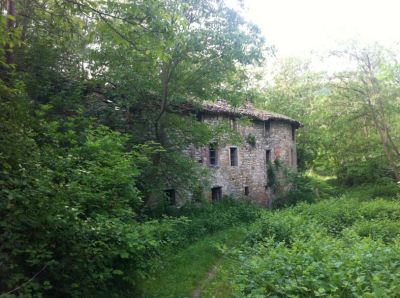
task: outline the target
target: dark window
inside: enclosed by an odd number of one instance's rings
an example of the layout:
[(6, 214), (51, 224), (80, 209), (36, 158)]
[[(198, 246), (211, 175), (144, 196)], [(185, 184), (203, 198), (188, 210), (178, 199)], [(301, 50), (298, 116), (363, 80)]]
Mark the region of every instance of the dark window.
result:
[(246, 197), (247, 196), (249, 195), (249, 187), (246, 186), (244, 189), (244, 193)]
[(295, 164), (295, 160), (294, 151), (292, 147), (291, 149), (291, 154), (290, 152), (291, 156), (291, 164), (294, 168)]
[(271, 161), (271, 150), (269, 149), (267, 150), (266, 151), (266, 161), (268, 161), (266, 162)]
[(231, 117), (230, 120), (230, 128), (235, 131), (239, 130), (238, 129), (238, 125), (237, 121), (235, 117)]
[(212, 193), (212, 201), (217, 201), (221, 199), (222, 197), (222, 188), (220, 187), (215, 187), (211, 189)]
[(199, 158), (198, 163), (203, 163), (203, 161), (204, 160), (200, 159)]
[(237, 166), (238, 164), (238, 157), (237, 148), (233, 147), (231, 147), (230, 150), (230, 154), (231, 166)]
[(201, 113), (197, 113), (196, 116), (197, 121), (202, 122), (203, 120), (202, 114)]
[(210, 165), (217, 165), (217, 144), (215, 143), (211, 143), (209, 147), (209, 161)]
[(167, 202), (170, 205), (175, 205), (176, 201), (176, 196), (175, 189), (168, 189), (164, 191), (166, 196)]
[(295, 128), (296, 127), (292, 126), (292, 140), (295, 141)]
[(270, 121), (266, 121), (265, 123), (264, 121), (264, 129), (265, 135), (269, 135), (270, 133), (271, 127), (271, 123)]

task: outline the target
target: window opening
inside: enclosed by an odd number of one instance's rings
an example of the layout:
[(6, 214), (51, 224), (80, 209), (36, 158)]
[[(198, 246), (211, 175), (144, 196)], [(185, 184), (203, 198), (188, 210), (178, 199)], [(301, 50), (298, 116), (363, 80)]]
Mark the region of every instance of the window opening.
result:
[(249, 195), (249, 187), (246, 186), (244, 189), (244, 193), (246, 197), (247, 196)]
[(271, 161), (271, 151), (272, 150), (268, 149), (266, 151), (266, 159), (267, 163), (269, 161)]
[(203, 122), (203, 118), (201, 113), (197, 113), (196, 116), (196, 120), (200, 122)]
[(271, 126), (271, 121), (265, 121), (264, 124), (264, 132), (265, 136), (269, 135), (270, 134)]
[(235, 117), (230, 117), (230, 128), (235, 131), (239, 130), (238, 129), (238, 125), (237, 120)]
[(210, 165), (217, 165), (217, 144), (215, 143), (211, 143), (209, 147), (209, 161)]
[(170, 205), (175, 205), (176, 203), (176, 194), (175, 189), (168, 189), (164, 191), (166, 196), (167, 202)]
[(231, 147), (230, 150), (230, 156), (231, 166), (237, 166), (238, 164), (238, 154), (237, 150), (238, 151), (236, 147)]
[(295, 160), (294, 151), (292, 147), (291, 150), (291, 165), (294, 166), (295, 166)]
[(221, 199), (222, 197), (222, 187), (215, 187), (211, 189), (212, 195), (212, 201), (217, 201)]

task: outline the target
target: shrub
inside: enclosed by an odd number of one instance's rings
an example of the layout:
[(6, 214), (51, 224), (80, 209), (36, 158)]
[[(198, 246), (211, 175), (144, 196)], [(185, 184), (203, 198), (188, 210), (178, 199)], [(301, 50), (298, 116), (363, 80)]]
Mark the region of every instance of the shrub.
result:
[(235, 277), (234, 290), (237, 297), (261, 297), (265, 296), (278, 297), (392, 297), (399, 295), (400, 288), (398, 281), (400, 274), (400, 269), (398, 265), (398, 255), (400, 251), (400, 244), (397, 240), (392, 247), (388, 247), (381, 242), (366, 238), (362, 239), (353, 234), (341, 239), (330, 238), (320, 234), (314, 234), (311, 238), (306, 240), (297, 238), (289, 247), (270, 238), (250, 248), (245, 247), (246, 251), (239, 252), (242, 264)]
[(260, 208), (249, 201), (242, 199), (238, 200), (227, 197), (224, 197), (221, 201), (212, 203), (204, 202), (201, 204), (188, 204), (181, 208), (174, 216), (184, 216), (191, 220), (189, 224), (180, 228), (179, 233), (184, 237), (191, 240), (191, 241), (207, 234), (213, 233), (224, 228), (236, 225), (238, 223), (252, 222), (257, 218), (260, 210)]
[(350, 229), (362, 237), (370, 237), (374, 240), (382, 240), (386, 242), (394, 241), (400, 234), (400, 222), (387, 219), (381, 219), (377, 220), (368, 220), (360, 221), (354, 224)]
[(296, 215), (293, 209), (289, 209), (281, 212), (264, 212), (256, 222), (252, 225), (247, 238), (249, 242), (256, 242), (268, 238), (273, 238), (277, 242), (282, 242), (288, 245), (292, 243), (295, 238), (300, 236), (306, 238), (313, 233), (317, 231), (320, 232), (324, 232), (324, 230), (317, 226), (314, 222), (306, 220), (300, 216)]
[(135, 180), (140, 170), (137, 164), (147, 157), (134, 151), (128, 154), (125, 148), (126, 137), (103, 127), (83, 131), (81, 144), (74, 130), (60, 134), (57, 129), (46, 131), (42, 138), (50, 137), (50, 142), (63, 142), (68, 145), (57, 151), (55, 146), (42, 145), (42, 149), (35, 152), (36, 158), (33, 162), (25, 163), (19, 170), (1, 171), (0, 207), (2, 214), (0, 225), (0, 293), (9, 292), (24, 297), (47, 296), (51, 297), (78, 296), (96, 296), (106, 292), (110, 296), (120, 296), (133, 295), (135, 289), (134, 280), (137, 275), (144, 274), (158, 263), (148, 261), (160, 255), (166, 245), (173, 245), (177, 240), (166, 236), (184, 223), (185, 219), (169, 219), (140, 223), (135, 218), (134, 210), (141, 202), (140, 194), (135, 185)]
[(233, 294), (238, 297), (388, 297), (397, 297), (400, 293), (400, 287), (398, 281), (400, 277), (399, 255), (400, 251), (400, 226), (398, 220), (399, 202), (380, 200), (365, 202), (345, 196), (339, 199), (323, 201), (316, 204), (300, 204), (293, 208), (274, 212), (265, 213), (253, 224), (246, 244), (233, 253), (240, 261), (240, 267), (236, 268), (233, 277)]
[(296, 172), (291, 169), (284, 166), (279, 160), (275, 160), (274, 163), (268, 162), (267, 169), (267, 178), (268, 176), (267, 186), (270, 187), (274, 195), (271, 208), (276, 209), (294, 205), (300, 202), (308, 202), (310, 203), (315, 201), (317, 197), (315, 190), (312, 183), (312, 178)]

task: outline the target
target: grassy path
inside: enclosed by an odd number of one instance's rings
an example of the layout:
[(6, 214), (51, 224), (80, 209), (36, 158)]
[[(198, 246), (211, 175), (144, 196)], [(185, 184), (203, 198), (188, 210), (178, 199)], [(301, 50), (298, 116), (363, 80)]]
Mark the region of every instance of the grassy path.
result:
[(211, 270), (208, 272), (207, 273), (205, 278), (195, 290), (192, 295), (192, 298), (199, 298), (204, 290), (205, 286), (206, 288), (210, 282), (214, 279), (215, 275), (217, 272), (219, 264), (222, 262), (222, 258), (218, 260), (216, 264), (213, 265)]
[(222, 247), (228, 249), (236, 246), (243, 242), (246, 234), (246, 227), (234, 227), (216, 233), (202, 239), (171, 256), (165, 264), (163, 269), (149, 279), (143, 282), (142, 287), (143, 297), (149, 298), (154, 297), (161, 297), (165, 298), (172, 297), (176, 298), (185, 297), (225, 297), (228, 290), (226, 283), (223, 276), (224, 272), (222, 269), (228, 267), (232, 261), (224, 257), (221, 251), (218, 247)]

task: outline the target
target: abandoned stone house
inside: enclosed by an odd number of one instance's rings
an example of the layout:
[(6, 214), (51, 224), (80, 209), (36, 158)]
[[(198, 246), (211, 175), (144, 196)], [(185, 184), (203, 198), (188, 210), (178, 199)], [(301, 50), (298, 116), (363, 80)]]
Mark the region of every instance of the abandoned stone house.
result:
[[(296, 135), (296, 129), (301, 128), (301, 123), (286, 116), (257, 109), (249, 103), (239, 107), (233, 107), (223, 101), (203, 103), (197, 114), (199, 120), (212, 125), (224, 120), (228, 121), (231, 125), (246, 141), (239, 144), (232, 144), (220, 145), (214, 143), (202, 148), (190, 148), (186, 151), (188, 155), (211, 170), (210, 188), (203, 191), (210, 200), (215, 201), (221, 199), (225, 195), (236, 197), (247, 197), (251, 200), (263, 205), (268, 205), (271, 196), (267, 184), (267, 163), (276, 159), (294, 169), (297, 169)], [(251, 120), (242, 125), (238, 118), (245, 117)], [(173, 192), (168, 194), (175, 196)]]

